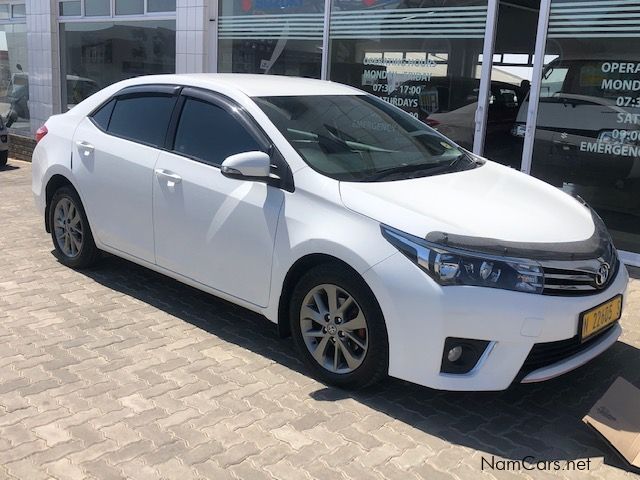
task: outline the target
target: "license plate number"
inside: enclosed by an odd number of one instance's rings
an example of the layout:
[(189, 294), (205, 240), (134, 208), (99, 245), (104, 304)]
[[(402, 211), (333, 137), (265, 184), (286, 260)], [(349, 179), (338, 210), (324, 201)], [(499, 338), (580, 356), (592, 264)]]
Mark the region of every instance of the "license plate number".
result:
[(622, 295), (618, 295), (604, 303), (582, 313), (580, 317), (580, 336), (582, 343), (620, 319), (622, 311)]

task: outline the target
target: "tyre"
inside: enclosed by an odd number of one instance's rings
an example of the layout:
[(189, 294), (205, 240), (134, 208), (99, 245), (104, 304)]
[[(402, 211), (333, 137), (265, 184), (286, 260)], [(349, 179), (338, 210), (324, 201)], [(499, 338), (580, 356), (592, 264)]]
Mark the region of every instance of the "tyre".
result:
[(91, 266), (97, 259), (99, 251), (96, 247), (84, 208), (76, 191), (69, 186), (63, 186), (54, 193), (49, 210), (49, 222), (53, 244), (60, 262), (71, 268), (83, 268)]
[(0, 152), (0, 168), (4, 167), (7, 163), (8, 159), (8, 151), (2, 151), (4, 152)]
[(315, 374), (325, 383), (344, 388), (363, 388), (373, 384), (385, 377), (388, 371), (388, 339), (384, 319), (378, 303), (370, 289), (356, 273), (339, 264), (324, 264), (310, 270), (300, 279), (291, 296), (289, 314), (293, 338), (300, 355)]

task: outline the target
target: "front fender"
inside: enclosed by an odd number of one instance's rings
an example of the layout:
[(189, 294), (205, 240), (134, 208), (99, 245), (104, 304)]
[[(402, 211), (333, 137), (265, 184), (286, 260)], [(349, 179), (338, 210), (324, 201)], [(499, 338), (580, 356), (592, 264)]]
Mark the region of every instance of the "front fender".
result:
[(300, 181), (300, 174), (296, 178), (297, 189), (295, 193), (287, 196), (279, 219), (272, 266), (271, 285), (269, 304), (263, 312), (266, 317), (275, 322), (278, 318), (278, 309), (285, 279), (289, 271), (297, 261), (309, 255), (320, 254), (333, 257), (347, 264), (361, 275), (376, 264), (398, 251), (382, 237), (379, 222), (348, 209), (343, 205), (339, 197), (338, 182), (319, 175), (307, 168), (308, 175), (314, 175), (313, 190), (304, 188), (304, 181)]

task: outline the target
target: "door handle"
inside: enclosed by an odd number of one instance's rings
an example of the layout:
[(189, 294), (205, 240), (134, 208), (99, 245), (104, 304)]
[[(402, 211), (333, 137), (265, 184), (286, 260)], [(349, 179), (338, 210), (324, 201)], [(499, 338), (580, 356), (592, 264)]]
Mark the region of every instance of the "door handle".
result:
[(85, 156), (89, 156), (92, 152), (93, 153), (95, 149), (93, 145), (85, 141), (77, 141), (76, 144), (80, 153)]
[(182, 181), (182, 177), (170, 171), (162, 169), (155, 169), (155, 175), (159, 178), (167, 181), (170, 186), (180, 183)]

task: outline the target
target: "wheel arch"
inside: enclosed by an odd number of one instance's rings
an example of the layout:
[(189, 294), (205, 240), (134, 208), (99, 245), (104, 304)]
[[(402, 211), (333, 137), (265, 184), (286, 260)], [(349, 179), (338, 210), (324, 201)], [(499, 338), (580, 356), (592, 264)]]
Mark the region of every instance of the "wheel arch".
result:
[(45, 229), (49, 234), (51, 231), (51, 226), (49, 220), (49, 211), (52, 198), (56, 191), (63, 186), (69, 186), (80, 196), (78, 191), (70, 180), (62, 174), (57, 173), (53, 175), (48, 181), (45, 188), (45, 213), (44, 211)]
[[(283, 338), (291, 335), (290, 323), (288, 317), (289, 303), (293, 290), (298, 282), (307, 271), (320, 265), (333, 263), (341, 266), (352, 272), (359, 277), (365, 286), (371, 291), (370, 287), (359, 272), (345, 261), (335, 256), (323, 253), (311, 253), (303, 256), (296, 260), (291, 266), (285, 275), (280, 294), (278, 303), (277, 322), (279, 335)], [(372, 291), (373, 298), (377, 300)]]

